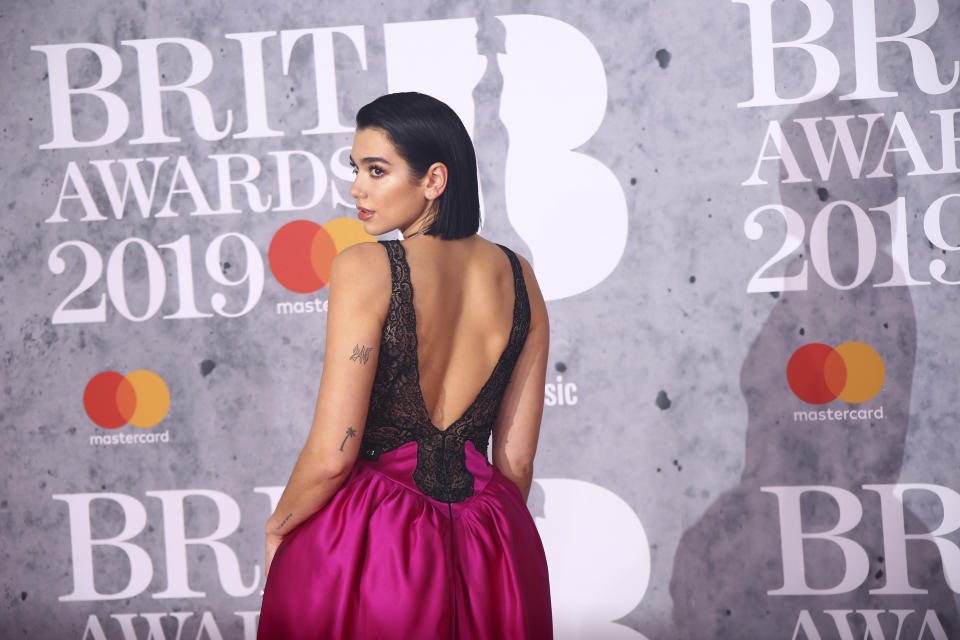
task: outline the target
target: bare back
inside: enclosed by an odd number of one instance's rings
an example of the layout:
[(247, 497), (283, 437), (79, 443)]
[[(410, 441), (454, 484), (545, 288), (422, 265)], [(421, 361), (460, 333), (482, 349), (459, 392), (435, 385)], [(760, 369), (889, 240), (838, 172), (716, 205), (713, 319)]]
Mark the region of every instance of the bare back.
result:
[(513, 319), (515, 293), (513, 273), (508, 256), (498, 247), (477, 235), (462, 239), (441, 241), (431, 238), (417, 238), (404, 242), (414, 294), (414, 308), (416, 315), (420, 385), (426, 407), (434, 426), (444, 429), (457, 420), (472, 403), (495, 367), (508, 342)]

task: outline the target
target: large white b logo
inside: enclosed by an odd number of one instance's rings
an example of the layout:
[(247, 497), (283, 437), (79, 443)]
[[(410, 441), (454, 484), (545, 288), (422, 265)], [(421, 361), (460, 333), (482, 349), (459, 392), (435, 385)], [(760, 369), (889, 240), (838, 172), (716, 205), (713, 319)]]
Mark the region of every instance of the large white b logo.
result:
[[(572, 296), (598, 285), (615, 269), (625, 249), (627, 230), (627, 208), (622, 188), (609, 168), (590, 156), (572, 150), (586, 143), (600, 128), (607, 106), (606, 76), (600, 56), (588, 38), (573, 26), (553, 18), (534, 15), (498, 16), (506, 31), (506, 53), (497, 57), (503, 80), (500, 117), (508, 131), (509, 143), (506, 162), (505, 191), (508, 220), (533, 252), (534, 268), (545, 299), (552, 300)], [(384, 24), (389, 91), (422, 91), (446, 101), (458, 114), (473, 134), (475, 114), (472, 91), (484, 73), (486, 62), (476, 49), (477, 22), (475, 18)], [(427, 75), (416, 62), (439, 47), (446, 53)]]
[(569, 24), (544, 16), (520, 15), (499, 17), (506, 27), (506, 53), (498, 58), (504, 81), (500, 116), (510, 134), (505, 183), (508, 215), (512, 225), (533, 251), (534, 269), (546, 300), (570, 297), (596, 286), (614, 270), (624, 251), (627, 233), (627, 208), (622, 188), (609, 168), (593, 158), (572, 150), (586, 143), (600, 127), (607, 107), (606, 75), (599, 55), (590, 40)]
[(651, 570), (649, 546), (642, 524), (630, 506), (612, 491), (585, 481), (563, 478), (539, 479), (534, 480), (544, 491), (544, 517), (535, 518), (544, 545), (549, 571), (555, 635), (558, 640), (586, 638), (598, 639), (647, 640), (641, 633), (613, 621), (626, 615), (640, 603), (648, 585)]

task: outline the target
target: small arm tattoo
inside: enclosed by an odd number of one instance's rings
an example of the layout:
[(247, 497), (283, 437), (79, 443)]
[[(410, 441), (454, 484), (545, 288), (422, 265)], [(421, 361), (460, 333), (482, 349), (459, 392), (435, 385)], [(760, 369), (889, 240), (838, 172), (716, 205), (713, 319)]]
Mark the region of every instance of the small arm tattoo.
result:
[(289, 513), (283, 520), (276, 528), (277, 530), (282, 529), (292, 516), (292, 513)]
[(368, 361), (373, 348), (365, 345), (361, 345), (357, 344), (353, 349), (353, 353), (349, 360), (362, 364), (366, 364)]
[(345, 437), (340, 446), (340, 451), (344, 451), (344, 447), (346, 442), (349, 438), (355, 437), (358, 433), (352, 428), (347, 428)]

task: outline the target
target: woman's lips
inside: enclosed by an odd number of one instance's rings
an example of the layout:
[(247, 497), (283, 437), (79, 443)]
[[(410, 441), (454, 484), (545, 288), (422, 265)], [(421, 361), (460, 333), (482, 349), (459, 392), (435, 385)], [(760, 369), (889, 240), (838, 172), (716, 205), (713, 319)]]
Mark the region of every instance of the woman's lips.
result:
[(361, 207), (357, 207), (358, 211), (358, 218), (362, 221), (368, 220), (373, 217), (374, 213), (373, 211), (368, 210)]

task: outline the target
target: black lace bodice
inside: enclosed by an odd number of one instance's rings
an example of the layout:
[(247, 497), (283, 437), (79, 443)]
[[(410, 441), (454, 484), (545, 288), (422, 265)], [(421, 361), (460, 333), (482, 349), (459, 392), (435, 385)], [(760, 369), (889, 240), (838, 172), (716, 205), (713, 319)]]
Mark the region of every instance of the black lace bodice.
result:
[(362, 444), (361, 456), (372, 460), (411, 441), (417, 442), (417, 465), (412, 478), (424, 494), (443, 502), (462, 502), (474, 493), (474, 478), (466, 466), (465, 444), (469, 440), (481, 454), (486, 455), (489, 437), (505, 390), (526, 338), (530, 323), (529, 303), (520, 263), (513, 251), (500, 245), (509, 258), (513, 269), (515, 296), (512, 326), (507, 345), (490, 376), (473, 402), (461, 417), (443, 431), (433, 425), (421, 393), (418, 364), (416, 322), (410, 273), (403, 246), (399, 241), (385, 241), (392, 277), (392, 293), (386, 320), (384, 324), (378, 362)]

